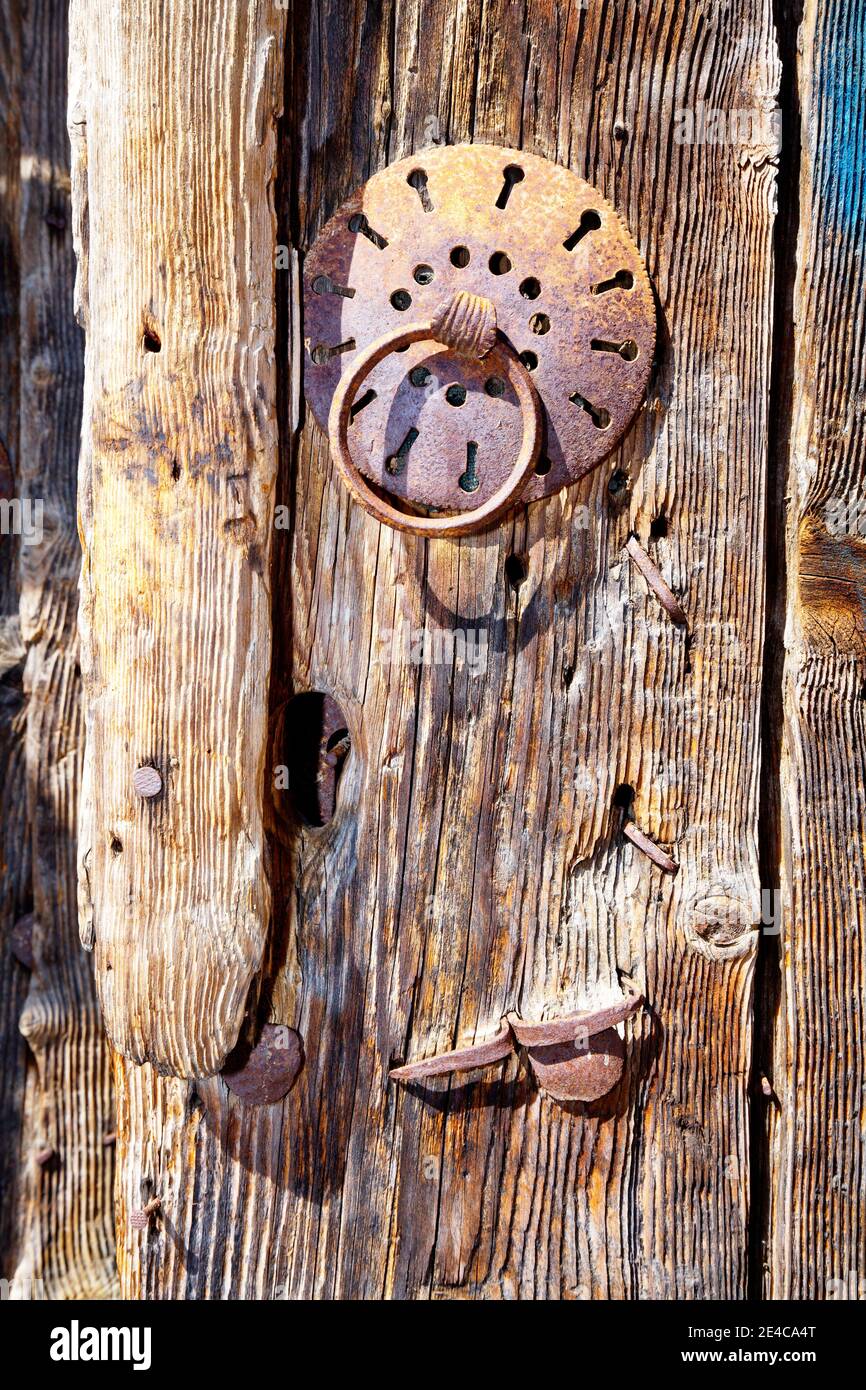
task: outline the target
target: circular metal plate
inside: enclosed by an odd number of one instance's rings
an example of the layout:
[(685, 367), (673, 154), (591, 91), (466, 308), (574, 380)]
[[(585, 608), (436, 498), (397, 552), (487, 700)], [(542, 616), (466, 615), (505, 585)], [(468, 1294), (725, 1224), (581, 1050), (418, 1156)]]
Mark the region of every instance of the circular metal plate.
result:
[(516, 399), (503, 374), (502, 357), (513, 349), (530, 369), (545, 409), (546, 433), (538, 469), (522, 497), (526, 502), (554, 492), (585, 475), (617, 444), (640, 406), (650, 371), (655, 343), (655, 310), (651, 288), (637, 249), (613, 208), (584, 180), (543, 158), (494, 146), (466, 145), (431, 148), (386, 168), (355, 193), (323, 228), (306, 258), (304, 282), (305, 393), (316, 420), (326, 430), (331, 399), (340, 376), (357, 353), (386, 332), (429, 316), (457, 290), (466, 289), (492, 300), (503, 339), (482, 362), (472, 362), (429, 342), (419, 342), (377, 364), (356, 397), (348, 438), (352, 457), (366, 476), (394, 496), (435, 508), (465, 510), (483, 503), (507, 477), (520, 448), (522, 425)]
[(537, 1082), (551, 1097), (559, 1101), (580, 1100), (590, 1102), (600, 1099), (618, 1083), (623, 1073), (625, 1052), (624, 1044), (615, 1029), (609, 1029), (582, 1041), (578, 1040), (528, 1048), (528, 1052)]
[(286, 1096), (296, 1081), (304, 1062), (302, 1035), (287, 1026), (267, 1023), (263, 1025), (257, 1044), (251, 1048), (247, 1042), (240, 1042), (227, 1060), (221, 1074), (229, 1090), (250, 1105), (276, 1104)]

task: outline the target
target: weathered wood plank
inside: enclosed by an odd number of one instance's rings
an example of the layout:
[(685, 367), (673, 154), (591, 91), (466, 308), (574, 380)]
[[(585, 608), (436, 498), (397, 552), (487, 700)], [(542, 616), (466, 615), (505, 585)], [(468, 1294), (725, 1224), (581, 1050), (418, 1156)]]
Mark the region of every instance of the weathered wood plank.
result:
[[(67, 41), (65, 0), (42, 0), (26, 8), (23, 24), (21, 264), (21, 480), (24, 495), (43, 500), (43, 535), (21, 551), (21, 619), (27, 654), (24, 677), (27, 706), (25, 754), (28, 822), (33, 854), (34, 968), (19, 1025), (36, 1063), (28, 1077), (24, 1228), (17, 1276), (39, 1281), (48, 1299), (110, 1297), (117, 1288), (113, 1243), (114, 1148), (105, 1141), (113, 1126), (111, 1067), (97, 1002), (92, 963), (81, 950), (77, 929), (76, 884), (76, 827), (84, 732), (76, 621), (80, 550), (77, 533), (76, 495), (83, 373), (83, 342), (72, 313), (74, 263), (70, 229), (69, 150), (65, 132)], [(53, 1153), (45, 1164), (34, 1160), (40, 1150)]]
[[(600, 187), (635, 232), (660, 295), (663, 352), (647, 410), (611, 464), (566, 495), (540, 503), (484, 537), (428, 545), (378, 528), (345, 502), (318, 431), (307, 421), (283, 487), (294, 508), (293, 530), (276, 557), (275, 729), (293, 690), (330, 690), (345, 710), (353, 742), (332, 824), (316, 832), (279, 819), (274, 845), (275, 937), (264, 995), (272, 1018), (301, 1028), (307, 1067), (284, 1105), (256, 1114), (229, 1097), (219, 1079), (188, 1086), (121, 1063), (121, 1213), (158, 1189), (167, 1221), (156, 1237), (125, 1236), (121, 1262), (126, 1289), (147, 1296), (724, 1297), (745, 1292), (752, 969), (760, 905), (757, 840), (765, 463), (772, 293), (773, 147), (758, 133), (733, 144), (677, 144), (676, 110), (697, 105), (770, 113), (779, 79), (769, 5), (752, 0), (717, 6), (455, 4), (450, 0), (367, 6), (321, 2), (293, 6), (284, 175), (292, 238), (302, 252), (342, 198), (375, 169), (429, 142), (474, 139), (525, 147), (563, 162)], [(386, 1083), (388, 1064), (493, 1032), (506, 1007), (566, 1013), (623, 978), (645, 989), (651, 1008), (631, 1033), (626, 1078), (608, 1100), (571, 1113), (542, 1098), (517, 1062), (490, 1077), (400, 1093)], [(447, 666), (371, 665), (376, 633), (404, 618), (415, 628), (479, 628), (490, 639), (484, 676)], [(673, 629), (622, 555), (631, 528), (650, 549), (689, 611), (690, 639)], [(674, 883), (617, 838), (613, 798), (621, 783), (634, 786), (636, 820), (681, 861)], [(508, 555), (526, 556), (527, 578), (514, 590), (503, 576)], [(606, 484), (618, 467), (631, 483), (614, 497)]]
[(12, 1277), (16, 1296), (58, 1299), (109, 1296), (116, 1288), (113, 1248), (113, 1149), (102, 1141), (112, 1126), (111, 1074), (90, 961), (82, 954), (77, 931), (75, 839), (83, 734), (76, 632), (77, 583), (79, 563), (75, 500), (84, 348), (72, 314), (73, 255), (69, 228), (69, 153), (65, 135), (66, 7), (62, 0), (40, 0), (21, 11), (16, 33), (18, 54), (17, 134), (9, 149), (18, 166), (13, 175), (17, 275), (3, 282), (16, 301), (14, 350), (21, 366), (5, 409), (15, 411), (16, 492), (30, 510), (18, 553), (24, 706), (19, 718), (24, 744), (4, 769), (3, 788), (15, 797), (14, 813), (3, 826), (19, 836), (4, 865), (4, 898), (18, 896), (23, 868), (32, 910), (32, 972), (14, 961), (23, 989), (16, 1022), (21, 1048), (7, 1055), (6, 1085), (16, 1085), (22, 1097), (20, 1143), (14, 1146), (15, 1180), (4, 1186), (4, 1213), (15, 1226)]
[[(101, 1002), (111, 1040), (128, 1056), (186, 1076), (214, 1073), (236, 1041), (251, 984), (261, 963), (270, 911), (261, 813), (270, 661), (269, 571), (276, 450), (274, 367), (274, 215), (269, 189), (274, 175), (283, 14), (268, 0), (104, 5), (77, 0), (72, 9), (76, 41), (72, 64), (77, 90), (73, 127), (86, 127), (86, 176), (76, 188), (77, 219), (87, 207), (86, 278), (79, 291), (88, 326), (86, 408), (79, 503), (84, 551), (81, 612), (82, 658), (87, 703), (88, 797), (82, 823), (83, 934), (94, 941)], [(150, 801), (135, 794), (133, 775), (143, 764), (158, 768), (163, 792)]]
[(799, 234), (793, 291), (792, 420), (787, 460), (785, 657), (782, 690), (784, 720), (781, 755), (781, 897), (783, 934), (776, 991), (778, 1004), (768, 1123), (770, 1143), (769, 1208), (764, 1255), (764, 1292), (775, 1299), (863, 1298), (866, 1293), (866, 1167), (863, 1148), (864, 1028), (866, 859), (863, 824), (866, 813), (866, 733), (863, 696), (866, 689), (866, 297), (864, 293), (863, 240), (866, 223), (866, 27), (862, 7), (808, 0), (800, 13), (790, 8), (791, 31), (801, 19), (797, 52), (800, 128)]
[[(26, 1070), (26, 1047), (17, 1026), (27, 987), (27, 973), (12, 953), (10, 932), (30, 906), (30, 848), (26, 828), (26, 804), (22, 795), (24, 751), (23, 645), (21, 640), (18, 583), (18, 538), (13, 534), (0, 535), (0, 1188), (5, 1196), (0, 1208), (0, 1278), (12, 1279), (16, 1263), (20, 1223), (20, 1161)], [(9, 501), (19, 494), (17, 475), (19, 410), (20, 214), (20, 127), (21, 37), (17, 3), (1, 0), (0, 9), (0, 180), (4, 195), (0, 201), (0, 381), (0, 500)]]

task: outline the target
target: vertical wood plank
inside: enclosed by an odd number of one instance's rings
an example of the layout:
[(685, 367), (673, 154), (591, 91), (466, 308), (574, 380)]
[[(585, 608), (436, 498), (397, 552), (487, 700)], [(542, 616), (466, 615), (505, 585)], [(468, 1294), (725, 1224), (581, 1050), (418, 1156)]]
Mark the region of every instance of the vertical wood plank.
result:
[[(0, 535), (0, 1129), (0, 1188), (5, 1196), (0, 1208), (0, 1278), (13, 1278), (20, 1232), (20, 1179), (25, 1080), (27, 1068), (26, 1047), (17, 1027), (27, 987), (27, 974), (11, 950), (11, 931), (30, 908), (30, 848), (26, 828), (26, 805), (22, 796), (24, 751), (23, 646), (20, 629), (17, 536)], [(1, 0), (0, 9), (0, 178), (4, 194), (0, 202), (0, 380), (0, 498), (7, 503), (19, 495), (18, 475), (20, 266), (19, 262), (21, 34), (17, 3)]]
[[(94, 947), (101, 1002), (110, 1037), (123, 1053), (168, 1072), (203, 1076), (218, 1069), (235, 1042), (264, 948), (271, 905), (261, 815), (271, 642), (269, 572), (276, 451), (274, 363), (274, 229), (275, 117), (281, 81), (283, 13), (268, 0), (189, 0), (106, 5), (79, 0), (73, 5), (75, 108), (72, 127), (85, 130), (86, 175), (76, 186), (76, 220), (87, 218), (85, 281), (79, 289), (88, 324), (86, 404), (80, 494), (83, 559), (81, 611), (82, 659), (87, 703), (88, 803), (82, 821), (83, 935)], [(163, 789), (151, 800), (138, 795), (132, 779), (142, 765), (157, 768)]]
[[(81, 950), (77, 931), (75, 842), (83, 731), (76, 623), (79, 558), (75, 503), (84, 347), (72, 313), (73, 254), (69, 223), (69, 156), (65, 127), (67, 32), (64, 0), (38, 0), (22, 9), (15, 25), (18, 56), (17, 133), (8, 150), (18, 164), (12, 175), (17, 276), (4, 277), (4, 289), (16, 298), (14, 348), (21, 369), (4, 408), (15, 412), (16, 493), (28, 510), (17, 553), (24, 706), (17, 720), (25, 739), (2, 781), (15, 797), (16, 811), (7, 824), (19, 836), (4, 862), (4, 890), (12, 898), (24, 866), (32, 895), (31, 968), (12, 962), (26, 988), (15, 1020), (21, 1049), (6, 1059), (23, 1098), (20, 1144), (14, 1148), (15, 1180), (4, 1186), (4, 1210), (15, 1223), (13, 1296), (56, 1299), (110, 1296), (116, 1289), (113, 1243), (113, 1148), (104, 1141), (113, 1126), (110, 1064), (97, 1004), (92, 965)], [(11, 33), (7, 8), (3, 34)]]
[(864, 294), (863, 240), (866, 223), (866, 29), (862, 7), (810, 1), (786, 12), (793, 33), (799, 20), (797, 79), (800, 109), (799, 235), (793, 272), (792, 417), (785, 478), (787, 602), (785, 615), (781, 768), (781, 887), (783, 932), (775, 992), (778, 1002), (767, 1124), (770, 1144), (769, 1205), (764, 1256), (764, 1292), (771, 1298), (812, 1299), (866, 1297), (866, 1168), (863, 1146), (864, 1035), (864, 815), (866, 811), (866, 500), (863, 493), (866, 474), (866, 298)]

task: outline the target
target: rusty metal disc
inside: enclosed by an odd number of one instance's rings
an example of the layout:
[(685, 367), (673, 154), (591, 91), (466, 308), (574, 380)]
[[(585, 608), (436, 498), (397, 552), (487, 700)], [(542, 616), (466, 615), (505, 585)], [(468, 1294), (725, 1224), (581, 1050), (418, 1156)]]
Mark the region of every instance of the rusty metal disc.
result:
[(382, 170), (353, 195), (325, 225), (307, 256), (304, 274), (305, 393), (316, 420), (325, 430), (337, 381), (358, 352), (390, 330), (429, 318), (456, 290), (469, 290), (493, 301), (501, 337), (490, 357), (474, 362), (427, 341), (388, 356), (371, 371), (355, 400), (348, 438), (353, 460), (367, 477), (395, 497), (426, 506), (461, 511), (482, 504), (506, 480), (520, 449), (522, 424), (503, 361), (514, 353), (528, 365), (544, 406), (546, 430), (541, 460), (522, 497), (526, 502), (552, 493), (585, 475), (618, 443), (641, 404), (651, 366), (655, 343), (655, 311), (651, 287), (636, 246), (611, 205), (575, 174), (538, 156), (494, 146), (468, 145), (431, 148)]
[(545, 1092), (558, 1102), (579, 1100), (590, 1102), (600, 1099), (618, 1083), (623, 1073), (625, 1051), (624, 1042), (613, 1027), (587, 1038), (541, 1046), (535, 1046), (527, 1049), (533, 1071), (539, 1084)]
[(35, 959), (33, 942), (35, 919), (34, 914), (27, 914), (16, 922), (10, 933), (10, 944), (13, 956), (27, 969), (33, 971), (35, 967)]
[(227, 1060), (221, 1074), (228, 1089), (249, 1105), (266, 1105), (278, 1103), (288, 1094), (297, 1079), (304, 1062), (303, 1042), (299, 1033), (284, 1025), (264, 1024), (255, 1047), (241, 1041)]

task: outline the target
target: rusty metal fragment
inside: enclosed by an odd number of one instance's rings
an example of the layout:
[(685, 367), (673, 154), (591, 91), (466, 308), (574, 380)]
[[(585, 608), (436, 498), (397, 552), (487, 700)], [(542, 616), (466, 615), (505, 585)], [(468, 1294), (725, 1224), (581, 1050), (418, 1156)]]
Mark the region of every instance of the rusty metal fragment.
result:
[(17, 920), (9, 934), (11, 951), (17, 961), (31, 972), (34, 968), (35, 962), (33, 944), (34, 914), (30, 913)]
[(326, 430), (336, 384), (358, 354), (402, 324), (428, 320), (459, 290), (493, 303), (501, 341), (480, 361), (422, 340), (384, 358), (371, 370), (353, 402), (348, 442), (353, 461), (369, 480), (397, 499), (438, 509), (472, 511), (494, 494), (506, 479), (520, 448), (522, 426), (517, 402), (496, 355), (516, 353), (531, 372), (545, 411), (543, 453), (521, 497), (527, 502), (553, 493), (586, 474), (618, 443), (640, 406), (652, 363), (656, 331), (654, 297), (637, 248), (611, 205), (575, 174), (541, 157), (495, 146), (467, 145), (427, 149), (378, 173), (341, 206), (319, 234), (306, 259), (304, 282), (305, 392), (316, 420)]
[(514, 1014), (508, 1014), (508, 1020), (517, 1038), (526, 1048), (531, 1067), (540, 1087), (558, 1102), (580, 1101), (591, 1102), (602, 1097), (618, 1083), (622, 1074), (625, 1054), (624, 1043), (614, 1027), (636, 1011), (643, 1002), (642, 995), (631, 991), (625, 998), (600, 1009), (579, 1012), (562, 1018), (538, 1023), (526, 1022)]
[(663, 607), (676, 625), (687, 626), (687, 617), (681, 605), (653, 562), (634, 537), (630, 536), (626, 544), (626, 550)]
[(297, 1079), (303, 1064), (303, 1042), (300, 1034), (286, 1025), (264, 1024), (257, 1043), (251, 1048), (247, 1042), (241, 1042), (233, 1051), (220, 1074), (229, 1090), (249, 1105), (264, 1105), (278, 1103), (288, 1094)]
[(556, 1101), (593, 1101), (604, 1095), (619, 1081), (623, 1071), (624, 1046), (615, 1026), (632, 1015), (644, 1003), (640, 993), (631, 990), (625, 997), (603, 1007), (579, 1012), (556, 1019), (533, 1022), (525, 1020), (515, 1013), (509, 1013), (501, 1030), (487, 1042), (441, 1054), (394, 1069), (389, 1074), (391, 1080), (404, 1082), (427, 1079), (501, 1062), (518, 1044), (525, 1047), (534, 1074), (541, 1088)]
[(513, 1052), (514, 1044), (510, 1027), (506, 1024), (494, 1037), (485, 1042), (440, 1054), (428, 1059), (401, 1066), (389, 1072), (390, 1080), (403, 1082), (440, 1076), (456, 1071), (465, 1071), (499, 1062)]
[(645, 854), (659, 867), (664, 871), (673, 875), (679, 872), (679, 864), (674, 860), (631, 821), (623, 820), (622, 832), (625, 837)]

